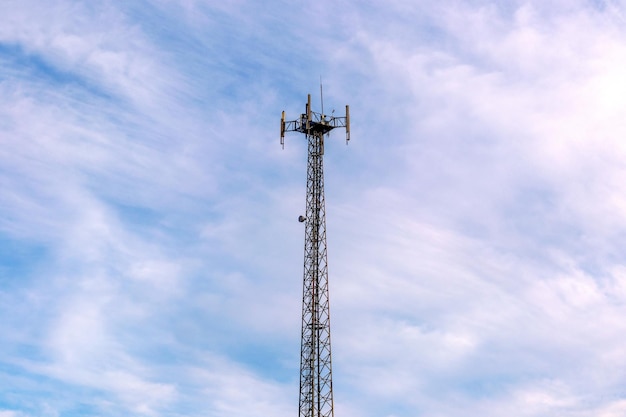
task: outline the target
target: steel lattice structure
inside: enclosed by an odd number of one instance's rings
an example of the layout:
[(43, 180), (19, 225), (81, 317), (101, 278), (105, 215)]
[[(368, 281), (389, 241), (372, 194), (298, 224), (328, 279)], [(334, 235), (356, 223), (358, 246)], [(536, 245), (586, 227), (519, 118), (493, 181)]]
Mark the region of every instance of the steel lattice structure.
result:
[(299, 221), (306, 224), (305, 239), (301, 345), (299, 417), (334, 417), (333, 401), (331, 354), (329, 297), (327, 255), (324, 186), (323, 166), (324, 138), (333, 128), (346, 127), (346, 141), (350, 139), (349, 106), (346, 106), (346, 117), (328, 117), (322, 113), (311, 112), (311, 97), (309, 93), (305, 113), (301, 114), (299, 119), (287, 122), (283, 110), (281, 122), (281, 144), (284, 148), (284, 133), (290, 131), (304, 133), (307, 139), (308, 147), (306, 217), (300, 216)]

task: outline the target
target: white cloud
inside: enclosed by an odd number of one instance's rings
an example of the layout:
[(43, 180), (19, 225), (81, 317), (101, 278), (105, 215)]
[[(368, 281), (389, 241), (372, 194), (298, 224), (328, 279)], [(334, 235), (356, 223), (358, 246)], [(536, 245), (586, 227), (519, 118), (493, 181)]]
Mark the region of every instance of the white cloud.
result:
[[(611, 68), (620, 68), (623, 34), (612, 18), (577, 8), (548, 13), (526, 4), (508, 15), (494, 7), (451, 8), (432, 25), (441, 24), (455, 41), (442, 50), (440, 41), (432, 51), (427, 44), (406, 45), (404, 40), (388, 39), (361, 31), (359, 43), (374, 56), (375, 67), (368, 66), (392, 96), (377, 95), (380, 124), (357, 134), (387, 157), (387, 170), (372, 161), (365, 164), (380, 169), (379, 190), (362, 195), (350, 194), (357, 202), (342, 201), (341, 219), (333, 221), (338, 234), (357, 238), (340, 240), (340, 271), (336, 271), (335, 299), (362, 313), (375, 308), (378, 315), (364, 314), (346, 320), (334, 340), (365, 350), (356, 358), (386, 358), (384, 372), (397, 377), (394, 385), (422, 393), (444, 380), (428, 410), (435, 412), (459, 379), (472, 378), (479, 385), (503, 374), (511, 385), (499, 387), (506, 393), (527, 372), (532, 381), (562, 376), (571, 393), (571, 405), (550, 400), (558, 397), (543, 392), (521, 397), (515, 408), (525, 415), (544, 415), (547, 409), (575, 415), (593, 415), (578, 398), (586, 392), (612, 392), (621, 384), (611, 377), (611, 365), (603, 360), (606, 347), (620, 345), (612, 336), (622, 333), (616, 321), (624, 310), (613, 289), (620, 279), (611, 271), (624, 260), (617, 252), (624, 228), (622, 203), (611, 195), (621, 195), (623, 170), (620, 161), (623, 124), (616, 119), (624, 102), (594, 84), (601, 80), (619, 91), (621, 83), (612, 83)], [(413, 345), (425, 347), (421, 367), (409, 368), (412, 355), (393, 351), (403, 344), (400, 331), (389, 331), (404, 319), (442, 334), (458, 332), (472, 342), (472, 354), (449, 374), (442, 372), (429, 354), (447, 351), (424, 340)], [(368, 385), (370, 393), (382, 392), (374, 373), (345, 350), (342, 357)], [(408, 107), (405, 97), (394, 103), (403, 88), (411, 92), (419, 104)], [(387, 151), (397, 137), (406, 138), (400, 155)], [(605, 374), (613, 382), (605, 384), (594, 378), (579, 383), (579, 376)], [(494, 401), (482, 414), (505, 415)], [(389, 108), (399, 111), (403, 119), (384, 119)], [(426, 387), (415, 384), (425, 374)], [(342, 315), (352, 311), (341, 305)], [(624, 357), (617, 350), (612, 359)]]
[(298, 6), (146, 1), (138, 9), (57, 1), (44, 8), (17, 2), (0, 20), (0, 40), (17, 48), (4, 54), (7, 79), (0, 86), (2, 212), (0, 231), (19, 247), (44, 246), (36, 267), (10, 267), (12, 288), (1, 293), (0, 310), (14, 320), (1, 324), (3, 357), (20, 372), (15, 410), (32, 399), (33, 381), (63, 398), (34, 406), (50, 415), (63, 414), (72, 398), (89, 389), (95, 414), (192, 415), (264, 415), (296, 409), (302, 234), (297, 218), (304, 206), (304, 143), (295, 137), (280, 151), (276, 124), (282, 108), (297, 116), (308, 91), (300, 91), (303, 79), (315, 87), (321, 71), (331, 106), (352, 105), (353, 141), (346, 150), (340, 134), (333, 134), (326, 158), (329, 250), (337, 404), (347, 415), (514, 415), (612, 416), (621, 412), (624, 352), (620, 339), (624, 309), (624, 179), (623, 69), (626, 58), (620, 3), (515, 2), (496, 5), (478, 1), (432, 4), (398, 1), (383, 6), (344, 3), (336, 11), (323, 2), (297, 14)]

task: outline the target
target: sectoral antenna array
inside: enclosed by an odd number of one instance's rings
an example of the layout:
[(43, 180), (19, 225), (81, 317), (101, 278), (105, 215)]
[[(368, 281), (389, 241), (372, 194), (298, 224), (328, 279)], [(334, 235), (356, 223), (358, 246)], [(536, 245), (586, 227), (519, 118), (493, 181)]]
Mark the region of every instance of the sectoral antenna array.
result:
[(284, 149), (284, 133), (293, 131), (305, 134), (308, 144), (306, 214), (297, 220), (305, 224), (304, 266), (300, 374), (299, 417), (334, 417), (333, 402), (331, 355), (329, 298), (323, 165), (324, 139), (333, 128), (342, 127), (346, 129), (346, 145), (350, 139), (350, 125), (349, 106), (346, 105), (346, 116), (337, 117), (333, 114), (329, 117), (323, 113), (323, 98), (321, 113), (313, 112), (311, 108), (311, 97), (309, 93), (305, 110), (297, 120), (285, 121), (285, 111), (282, 112), (280, 142)]
[(323, 103), (322, 106), (322, 113), (314, 112), (311, 109), (311, 94), (308, 95), (305, 113), (301, 114), (299, 119), (288, 121), (285, 120), (285, 111), (282, 112), (281, 125), (281, 130), (280, 143), (284, 149), (284, 140), (286, 132), (294, 131), (314, 136), (328, 134), (332, 129), (343, 126), (346, 130), (346, 144), (350, 139), (350, 122), (349, 105), (346, 105), (346, 114), (342, 117), (336, 117), (334, 114), (329, 117), (323, 113)]

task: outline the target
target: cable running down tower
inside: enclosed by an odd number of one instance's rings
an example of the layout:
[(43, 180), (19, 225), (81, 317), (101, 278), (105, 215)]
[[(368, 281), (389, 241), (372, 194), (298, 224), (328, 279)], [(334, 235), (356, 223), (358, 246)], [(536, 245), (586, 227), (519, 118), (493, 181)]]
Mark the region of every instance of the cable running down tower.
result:
[(313, 112), (311, 108), (311, 97), (309, 93), (305, 112), (296, 120), (286, 122), (284, 110), (281, 119), (281, 144), (284, 148), (284, 133), (293, 131), (305, 134), (308, 144), (306, 216), (300, 216), (299, 221), (305, 223), (304, 268), (301, 344), (299, 417), (334, 417), (333, 404), (328, 277), (324, 186), (323, 167), (324, 139), (333, 128), (342, 127), (346, 128), (346, 145), (350, 138), (350, 129), (349, 106), (346, 105), (345, 117), (326, 116), (323, 112), (323, 98), (321, 113)]

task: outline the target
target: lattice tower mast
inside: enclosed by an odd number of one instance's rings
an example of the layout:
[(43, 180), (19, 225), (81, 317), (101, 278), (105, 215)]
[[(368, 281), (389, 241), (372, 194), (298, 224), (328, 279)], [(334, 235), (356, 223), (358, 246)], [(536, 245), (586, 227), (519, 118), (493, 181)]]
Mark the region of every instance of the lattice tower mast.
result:
[(350, 138), (350, 125), (349, 108), (347, 104), (345, 117), (335, 117), (334, 113), (329, 117), (323, 113), (323, 98), (321, 113), (313, 112), (311, 108), (311, 94), (307, 98), (306, 111), (296, 120), (286, 122), (284, 110), (281, 119), (281, 144), (284, 148), (284, 132), (296, 131), (305, 134), (308, 144), (306, 216), (300, 216), (299, 221), (305, 223), (304, 267), (301, 344), (299, 417), (334, 417), (333, 402), (331, 355), (329, 297), (323, 165), (324, 139), (332, 129), (343, 126), (346, 130), (346, 145)]

